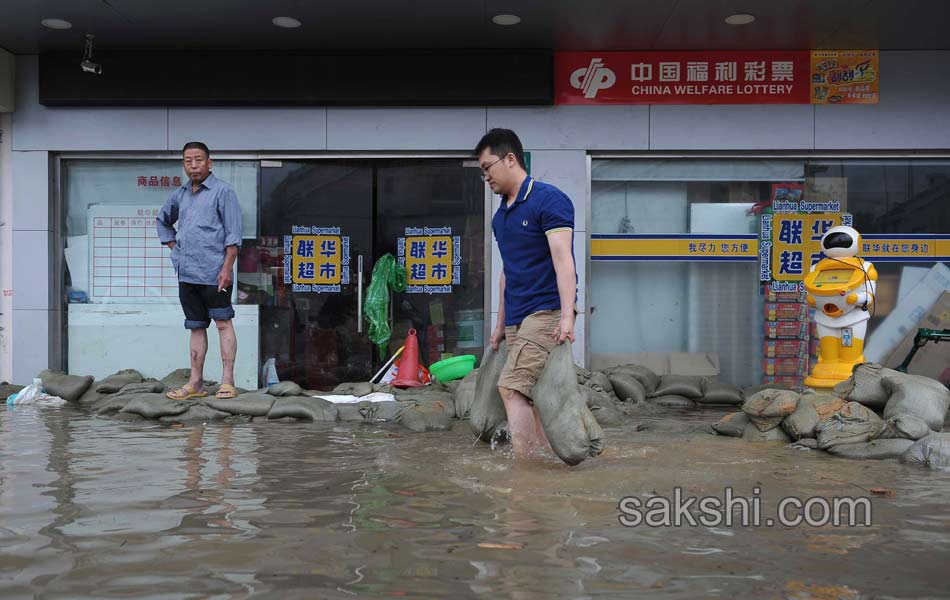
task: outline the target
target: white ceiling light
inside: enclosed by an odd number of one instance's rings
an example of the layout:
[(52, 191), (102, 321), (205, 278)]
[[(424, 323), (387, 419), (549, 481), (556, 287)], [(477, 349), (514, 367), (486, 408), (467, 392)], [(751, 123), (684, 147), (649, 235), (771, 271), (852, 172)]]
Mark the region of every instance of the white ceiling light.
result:
[(300, 27), (302, 23), (298, 20), (292, 17), (279, 16), (272, 19), (272, 23), (276, 26), (284, 28), (296, 28)]
[(54, 18), (49, 18), (41, 20), (41, 25), (50, 29), (59, 30), (64, 30), (72, 28), (72, 24), (66, 20)]
[(731, 15), (725, 18), (725, 22), (730, 25), (737, 26), (749, 24), (755, 21), (755, 16), (751, 14), (743, 13)]
[(510, 14), (498, 14), (493, 17), (492, 20), (496, 25), (505, 26), (510, 26), (515, 25), (521, 22), (521, 18), (516, 15)]

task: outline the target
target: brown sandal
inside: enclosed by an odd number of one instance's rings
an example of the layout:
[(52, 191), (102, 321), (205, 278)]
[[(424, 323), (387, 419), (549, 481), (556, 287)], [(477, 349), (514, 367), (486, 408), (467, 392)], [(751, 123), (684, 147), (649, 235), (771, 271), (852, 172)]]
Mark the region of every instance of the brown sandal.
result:
[(186, 384), (178, 389), (167, 392), (166, 396), (171, 399), (176, 400), (187, 400), (193, 398), (198, 398), (205, 397), (209, 394), (204, 390), (196, 391), (190, 384)]
[(215, 395), (216, 399), (234, 399), (237, 395), (237, 391), (235, 387), (231, 384), (221, 384), (218, 390)]

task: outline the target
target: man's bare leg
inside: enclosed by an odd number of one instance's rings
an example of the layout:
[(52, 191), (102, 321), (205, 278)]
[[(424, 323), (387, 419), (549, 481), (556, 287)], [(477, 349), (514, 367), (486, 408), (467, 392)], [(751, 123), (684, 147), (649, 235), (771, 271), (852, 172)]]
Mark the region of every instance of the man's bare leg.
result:
[(223, 370), (221, 383), (234, 385), (234, 376), (233, 372), (236, 356), (237, 342), (232, 320), (215, 321), (219, 335)]
[(188, 383), (194, 391), (201, 391), (203, 388), (203, 368), (208, 346), (207, 333), (206, 329), (192, 329), (190, 339), (190, 357), (191, 375)]
[(553, 449), (548, 439), (547, 438), (536, 407), (532, 405), (532, 410), (534, 418), (535, 430), (535, 438), (541, 449), (546, 450), (552, 454), (555, 454)]
[[(516, 457), (528, 457), (534, 448), (550, 447), (545, 437), (538, 439), (539, 422), (534, 408), (523, 394), (515, 390), (499, 387), (499, 391), (505, 406), (513, 450)], [(542, 428), (540, 435), (544, 436)]]

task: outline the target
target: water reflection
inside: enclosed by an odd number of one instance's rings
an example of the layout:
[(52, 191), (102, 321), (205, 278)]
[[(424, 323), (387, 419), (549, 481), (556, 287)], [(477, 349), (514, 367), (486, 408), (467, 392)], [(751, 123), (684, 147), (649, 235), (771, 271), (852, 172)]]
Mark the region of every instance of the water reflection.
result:
[[(662, 594), (669, 597), (831, 594), (940, 595), (945, 589), (942, 572), (950, 553), (949, 475), (888, 462), (864, 463), (692, 433), (715, 413), (686, 416), (677, 424), (643, 421), (652, 428), (638, 433), (635, 424), (607, 431), (610, 444), (603, 456), (569, 469), (554, 459), (515, 461), (505, 453), (473, 445), (464, 424), (447, 433), (413, 434), (382, 425), (238, 423), (176, 427), (98, 419), (69, 410), (30, 410), (0, 411), (0, 595), (18, 596), (246, 597), (259, 594), (286, 597), (388, 596), (542, 598)], [(895, 488), (893, 498), (874, 498), (874, 525), (869, 528), (620, 528), (616, 505), (622, 496), (668, 494), (678, 485), (685, 495), (719, 495), (728, 484), (740, 495), (761, 486), (765, 508), (786, 495), (853, 495), (874, 486)]]

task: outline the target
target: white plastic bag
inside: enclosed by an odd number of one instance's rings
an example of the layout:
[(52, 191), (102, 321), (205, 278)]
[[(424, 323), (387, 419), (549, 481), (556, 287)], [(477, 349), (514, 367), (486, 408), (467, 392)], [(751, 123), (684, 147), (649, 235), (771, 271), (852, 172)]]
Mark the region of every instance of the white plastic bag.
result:
[(7, 405), (15, 405), (31, 403), (43, 393), (42, 382), (39, 378), (34, 378), (32, 383), (24, 388), (16, 394), (10, 396), (7, 400)]

